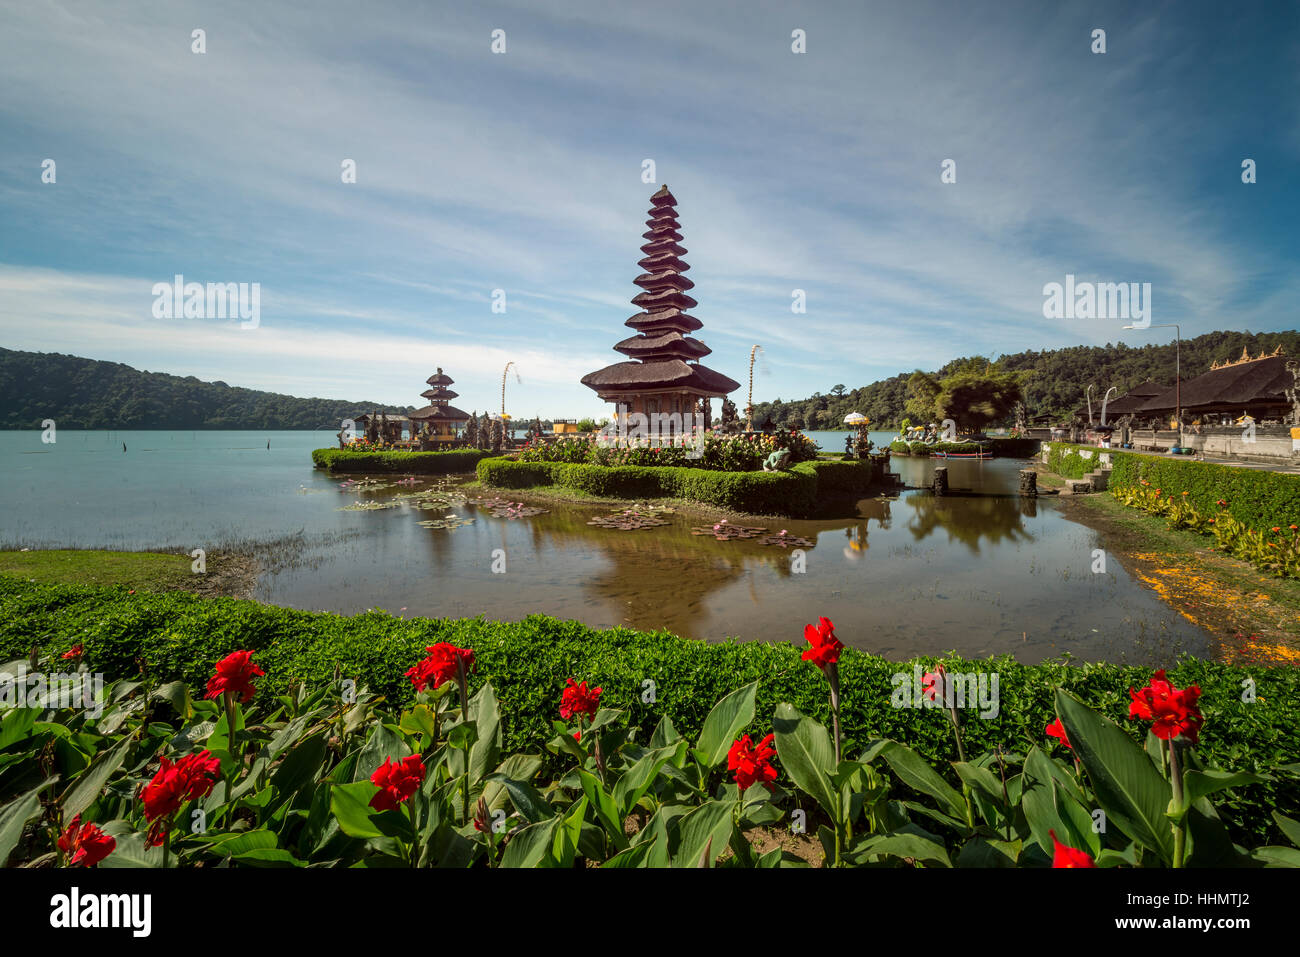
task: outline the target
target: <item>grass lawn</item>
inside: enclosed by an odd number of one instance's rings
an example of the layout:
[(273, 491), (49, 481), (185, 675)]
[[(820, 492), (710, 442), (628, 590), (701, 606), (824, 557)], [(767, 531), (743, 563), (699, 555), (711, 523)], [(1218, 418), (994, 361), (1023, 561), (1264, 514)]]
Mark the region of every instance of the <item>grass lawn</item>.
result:
[(0, 551), (0, 573), (40, 583), (67, 583), (107, 586), (122, 586), (143, 591), (187, 590), (203, 594), (240, 594), (242, 583), (254, 573), (247, 559), (234, 556), (209, 554), (206, 558), (207, 572), (202, 576), (191, 571), (192, 559), (188, 554), (68, 549), (61, 550)]

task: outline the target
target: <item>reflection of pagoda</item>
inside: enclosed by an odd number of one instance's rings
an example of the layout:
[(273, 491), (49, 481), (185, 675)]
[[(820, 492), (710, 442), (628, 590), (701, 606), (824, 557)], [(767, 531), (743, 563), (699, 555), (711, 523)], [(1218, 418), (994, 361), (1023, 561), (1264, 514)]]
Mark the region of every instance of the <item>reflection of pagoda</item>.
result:
[(644, 290), (631, 301), (645, 310), (625, 321), (637, 334), (618, 343), (613, 348), (634, 360), (613, 364), (583, 377), (581, 382), (596, 391), (600, 398), (633, 413), (703, 413), (708, 424), (710, 397), (724, 397), (739, 387), (739, 383), (697, 362), (712, 350), (688, 334), (703, 327), (701, 322), (684, 311), (699, 304), (685, 292), (695, 285), (681, 274), (691, 267), (678, 257), (684, 254), (673, 196), (665, 186), (652, 196), (648, 232), (641, 234), (649, 241), (640, 247), (646, 256), (637, 263), (647, 271), (633, 281)]
[(429, 439), (439, 442), (453, 441), (456, 436), (455, 428), (462, 427), (468, 422), (470, 415), (450, 405), (448, 401), (459, 396), (448, 388), (455, 381), (444, 374), (440, 366), (434, 375), (425, 381), (431, 387), (420, 394), (430, 402), (427, 406), (408, 414), (413, 430), (427, 431)]

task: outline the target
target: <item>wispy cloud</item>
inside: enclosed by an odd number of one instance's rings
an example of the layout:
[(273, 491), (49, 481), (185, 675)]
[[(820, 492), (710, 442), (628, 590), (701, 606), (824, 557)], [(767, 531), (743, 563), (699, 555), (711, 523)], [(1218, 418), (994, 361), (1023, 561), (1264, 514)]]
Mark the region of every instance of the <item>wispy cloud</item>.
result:
[[(915, 3), (870, 10), (851, 4), (713, 6), (672, 2), (645, 7), (573, 0), (543, 8), (522, 1), (437, 10), (409, 1), (368, 8), (327, 0), (299, 10), (251, 3), (146, 2), (106, 13), (55, 1), (7, 9), (0, 59), (6, 104), (0, 119), (0, 213), (0, 330), (7, 345), (67, 352), (285, 391), (409, 402), (434, 363), (488, 401), (505, 360), (531, 367), (519, 399), (557, 416), (602, 410), (577, 377), (619, 357), (608, 347), (624, 336), (649, 191), (638, 175), (647, 157), (678, 196), (711, 365), (740, 379), (751, 342), (768, 350), (764, 393), (794, 397), (967, 355), (1116, 340), (1121, 322), (1052, 322), (1041, 317), (1042, 285), (1065, 276), (1153, 283), (1156, 315), (1178, 319), (1188, 336), (1215, 328), (1294, 327), (1297, 197), (1298, 17), (1295, 8), (1253, 9), (1222, 29), (1205, 9)], [(148, 313), (148, 286), (180, 272), (198, 281), (261, 282), (266, 319), (258, 334), (212, 326), (160, 326)], [(1248, 154), (1263, 163), (1258, 185), (1242, 186), (1237, 169)], [(1099, 24), (1108, 30), (1108, 53), (1092, 55), (1088, 35)], [(40, 161), (58, 160), (58, 184), (40, 184)], [(808, 31), (808, 54), (790, 53), (792, 28)], [(507, 30), (508, 53), (491, 54), (489, 32)], [(207, 54), (190, 53), (192, 29), (207, 30)], [(957, 161), (957, 184), (940, 183), (942, 160)], [(794, 288), (808, 293), (808, 313), (789, 311)], [(357, 184), (340, 182), (342, 160), (357, 161)], [(508, 311), (491, 311), (493, 289), (506, 290)], [(1257, 95), (1240, 95), (1247, 72)]]

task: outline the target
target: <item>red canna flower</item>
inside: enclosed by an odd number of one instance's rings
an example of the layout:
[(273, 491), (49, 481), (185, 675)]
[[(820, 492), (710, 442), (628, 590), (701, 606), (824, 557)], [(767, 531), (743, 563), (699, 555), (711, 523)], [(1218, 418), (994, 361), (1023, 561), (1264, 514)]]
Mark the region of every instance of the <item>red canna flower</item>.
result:
[(1198, 686), (1192, 686), (1186, 689), (1177, 689), (1167, 680), (1165, 672), (1162, 668), (1155, 672), (1147, 687), (1137, 691), (1130, 689), (1132, 700), (1129, 717), (1153, 721), (1152, 732), (1161, 740), (1172, 740), (1180, 736), (1196, 743), (1204, 718), (1196, 705), (1201, 692)]
[(930, 701), (935, 701), (941, 696), (946, 703), (948, 695), (945, 690), (945, 682), (948, 676), (944, 667), (941, 663), (934, 672), (923, 673), (922, 682), (923, 693)]
[(1271, 528), (1272, 532), (1276, 533), (1280, 531), (1280, 527), (1279, 526), (1275, 526)]
[(395, 763), (390, 756), (371, 776), (370, 781), (382, 789), (371, 799), (370, 806), (380, 811), (393, 810), (410, 797), (418, 790), (425, 774), (425, 768), (418, 754), (414, 754)]
[(69, 866), (78, 866), (93, 867), (111, 853), (116, 845), (115, 839), (105, 834), (97, 825), (92, 823), (80, 824), (80, 814), (77, 814), (59, 838), (57, 843), (60, 850), (70, 855)]
[[(160, 766), (154, 777), (144, 788), (141, 795), (145, 809), (145, 819), (150, 822), (169, 817), (187, 800), (199, 799), (209, 794), (220, 776), (220, 762), (205, 749), (201, 752), (185, 756), (173, 765), (165, 755), (160, 760)], [(161, 844), (165, 828), (150, 832), (151, 843)]]
[(585, 714), (589, 720), (594, 718), (598, 709), (599, 697), (602, 692), (601, 688), (588, 689), (585, 680), (579, 684), (575, 684), (574, 679), (568, 678), (566, 687), (563, 691), (560, 709), (560, 716), (566, 720), (571, 719), (574, 715)]
[(803, 651), (801, 655), (802, 660), (810, 661), (825, 671), (829, 665), (836, 664), (844, 646), (834, 635), (834, 625), (828, 618), (820, 617), (816, 626), (810, 624), (805, 626), (805, 637), (811, 647)]
[(414, 666), (405, 673), (411, 680), (417, 693), (430, 685), (435, 689), (441, 686), (445, 681), (458, 679), (459, 662), (463, 660), (466, 673), (473, 669), (475, 662), (475, 656), (473, 650), (466, 648), (459, 648), (448, 642), (441, 642), (426, 648), (429, 653), (428, 657)]
[(1082, 850), (1072, 848), (1059, 842), (1053, 830), (1048, 830), (1054, 845), (1053, 868), (1095, 868), (1096, 865), (1091, 855)]
[(777, 755), (772, 745), (774, 734), (768, 734), (755, 749), (747, 734), (734, 742), (728, 753), (728, 769), (734, 772), (736, 784), (742, 794), (755, 783), (762, 782), (770, 792), (773, 788), (771, 783), (777, 779), (777, 770), (771, 765), (771, 759)]
[(61, 655), (61, 659), (80, 659), (83, 655), (83, 645), (79, 643), (75, 645), (68, 651)]
[(1065, 729), (1059, 718), (1046, 726), (1045, 731), (1046, 735), (1058, 738), (1063, 745), (1068, 749), (1073, 749), (1069, 740)]
[(217, 663), (214, 675), (208, 680), (206, 698), (216, 698), (227, 692), (231, 693), (239, 702), (246, 702), (252, 698), (255, 692), (252, 682), (254, 678), (266, 673), (251, 661), (252, 651), (235, 651)]

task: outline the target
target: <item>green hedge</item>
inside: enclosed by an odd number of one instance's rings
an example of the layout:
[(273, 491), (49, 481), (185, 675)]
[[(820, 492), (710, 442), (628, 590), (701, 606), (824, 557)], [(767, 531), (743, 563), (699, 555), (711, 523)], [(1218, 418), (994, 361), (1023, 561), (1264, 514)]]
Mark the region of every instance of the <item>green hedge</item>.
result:
[(368, 473), (391, 472), (422, 474), (449, 474), (473, 471), (478, 462), (494, 454), (489, 451), (474, 449), (433, 452), (396, 450), (392, 451), (359, 451), (327, 448), (314, 450), (312, 456), (315, 467), (343, 473)]
[(630, 499), (677, 498), (755, 514), (806, 515), (813, 511), (820, 496), (868, 489), (879, 466), (869, 462), (817, 461), (800, 463), (783, 472), (730, 472), (676, 467), (606, 466), (552, 462), (520, 462), (503, 458), (489, 458), (478, 463), (477, 474), (482, 484), (504, 488), (523, 488), (552, 485), (575, 489), (597, 495)]
[[(1202, 511), (1212, 514), (1219, 509), (1218, 500), (1226, 501), (1228, 511), (1239, 521), (1251, 528), (1259, 529), (1300, 524), (1300, 476), (1290, 474), (1118, 450), (1103, 450), (1088, 446), (1051, 442), (1047, 466), (1067, 478), (1078, 478), (1100, 466), (1099, 454), (1109, 454), (1112, 467), (1108, 486), (1113, 489), (1138, 487), (1143, 480), (1177, 498), (1186, 490), (1188, 501)], [(1085, 449), (1095, 453), (1090, 465), (1078, 453)]]
[(896, 440), (889, 445), (892, 453), (928, 456), (935, 452), (960, 453), (972, 453), (982, 451), (986, 446), (979, 442), (939, 442), (927, 444), (920, 441), (907, 442), (900, 440)]
[(1177, 498), (1186, 490), (1188, 502), (1207, 513), (1217, 512), (1219, 499), (1228, 502), (1227, 510), (1242, 523), (1257, 529), (1300, 524), (1300, 476), (1282, 473), (1124, 452), (1112, 460), (1111, 487), (1135, 487), (1143, 480)]
[[(760, 679), (755, 736), (772, 730), (763, 723), (781, 700), (829, 724), (826, 684), (820, 671), (800, 659), (801, 633), (777, 643), (707, 643), (620, 628), (603, 630), (538, 615), (507, 623), (475, 619), (399, 619), (379, 610), (351, 617), (266, 606), (249, 600), (203, 598), (182, 592), (129, 594), (127, 589), (35, 584), (0, 575), (0, 663), (25, 656), (33, 643), (54, 656), (80, 642), (89, 665), (110, 679), (137, 674), (137, 659), (144, 659), (154, 680), (182, 679), (201, 688), (217, 660), (234, 650), (249, 649), (267, 674), (258, 687), (280, 693), (294, 680), (331, 681), (335, 668), (400, 704), (414, 698), (404, 672), (440, 640), (475, 649), (478, 666), (473, 685), (490, 678), (502, 703), (506, 750), (543, 751), (566, 679), (571, 676), (603, 687), (602, 705), (626, 709), (645, 741), (662, 715), (668, 715), (680, 731), (694, 738), (711, 706), (724, 695), (754, 679)], [(1225, 665), (1187, 658), (1168, 670), (1177, 686), (1200, 685), (1205, 723), (1198, 752), (1203, 761), (1234, 770), (1265, 770), (1300, 760), (1300, 737), (1292, 733), (1300, 682), (1300, 668)], [(1053, 719), (1052, 691), (1062, 686), (1143, 740), (1144, 726), (1127, 720), (1130, 688), (1145, 685), (1151, 669), (1124, 665), (1020, 664), (1010, 657), (975, 660), (945, 659), (949, 671), (998, 673), (1000, 711), (985, 721), (968, 712), (964, 732), (969, 754), (1000, 747), (1021, 753), (1031, 744), (1047, 745), (1042, 729)], [(878, 736), (899, 739), (942, 767), (955, 758), (947, 718), (939, 710), (892, 707), (893, 675), (933, 667), (933, 657), (898, 664), (851, 648), (841, 656), (842, 723), (850, 755)], [(1260, 844), (1271, 829), (1269, 811), (1300, 817), (1300, 794), (1284, 780), (1234, 790), (1219, 807), (1237, 841)], [(1257, 685), (1257, 702), (1243, 704), (1240, 683), (1249, 675)], [(654, 682), (654, 703), (643, 702), (647, 680)]]

